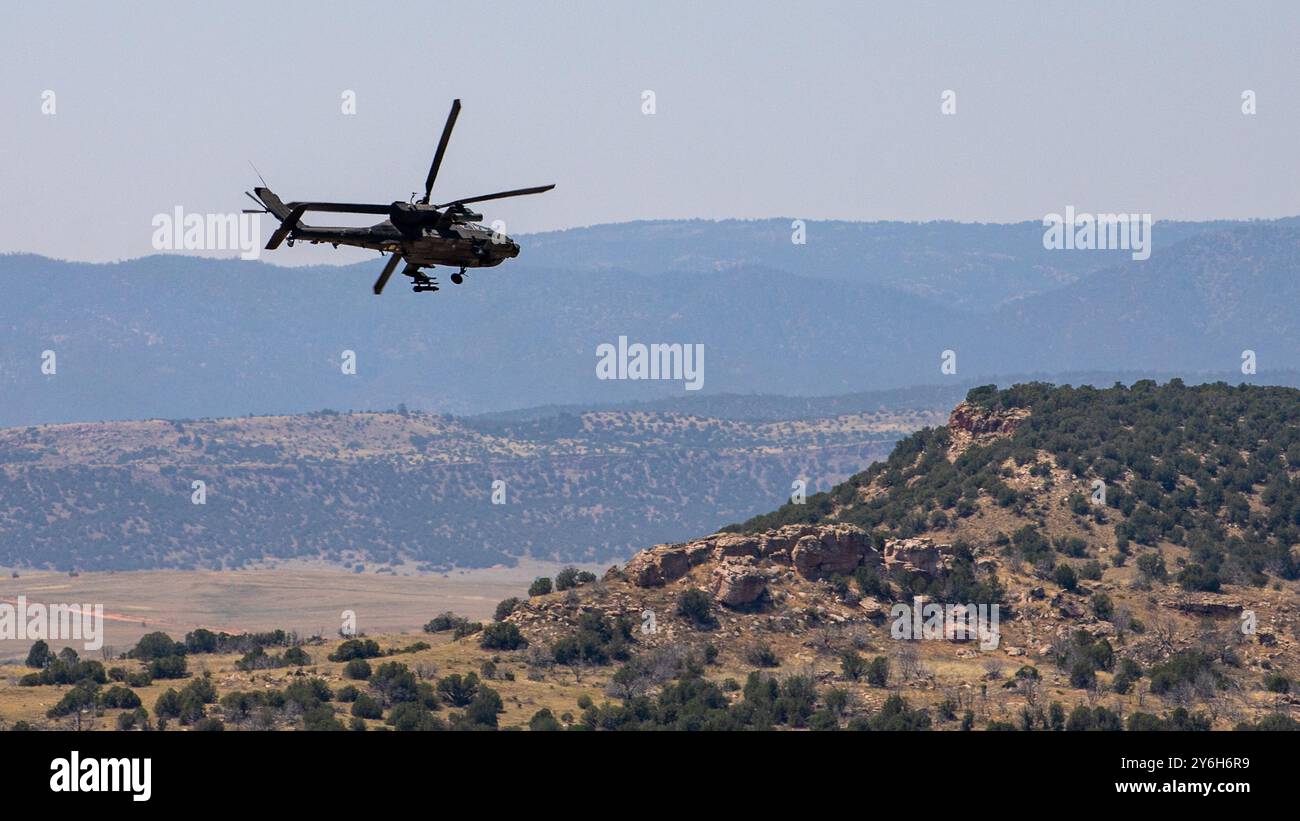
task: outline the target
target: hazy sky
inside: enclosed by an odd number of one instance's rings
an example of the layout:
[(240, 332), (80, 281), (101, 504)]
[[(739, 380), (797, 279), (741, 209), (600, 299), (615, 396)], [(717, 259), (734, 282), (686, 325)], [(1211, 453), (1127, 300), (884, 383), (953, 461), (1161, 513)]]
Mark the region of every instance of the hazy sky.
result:
[[(181, 207), (193, 212), (228, 212), (244, 207), (253, 161), (283, 198), (389, 202), (420, 188), (452, 97), (465, 104), (435, 191), (435, 200), (549, 182), (559, 184), (552, 193), (489, 205), (512, 234), (642, 218), (796, 216), (804, 219), (1018, 221), (1076, 206), (1082, 210), (1150, 212), (1158, 219), (1273, 217), (1300, 213), (1296, 152), (1300, 123), (1300, 5), (1293, 3), (773, 3), (671, 2), (513, 3), (225, 2), (217, 3), (11, 3), (1, 27), (0, 249), (96, 261), (151, 254), (152, 216)], [(346, 262), (376, 255), (299, 247), (263, 257), (277, 263)], [(956, 91), (957, 115), (940, 114), (941, 93)], [(1241, 114), (1245, 89), (1256, 92), (1258, 114)], [(356, 115), (341, 113), (343, 91), (356, 92)], [(656, 114), (642, 114), (642, 91), (655, 92)], [(45, 90), (55, 92), (56, 114), (41, 113)]]

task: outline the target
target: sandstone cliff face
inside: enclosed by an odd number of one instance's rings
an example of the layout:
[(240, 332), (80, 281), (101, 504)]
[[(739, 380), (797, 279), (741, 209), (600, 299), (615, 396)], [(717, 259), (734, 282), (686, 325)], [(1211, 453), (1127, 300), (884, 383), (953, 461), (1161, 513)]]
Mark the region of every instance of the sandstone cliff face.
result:
[(881, 564), (887, 569), (934, 576), (947, 569), (952, 553), (951, 544), (937, 544), (928, 537), (886, 540), (882, 554), (872, 544), (868, 533), (849, 524), (791, 525), (758, 534), (719, 533), (691, 543), (659, 545), (639, 552), (625, 566), (620, 574), (639, 588), (658, 587), (676, 581), (702, 565), (712, 565), (707, 585), (719, 603), (734, 607), (751, 603), (761, 597), (772, 577), (791, 571), (806, 580), (814, 581), (840, 575), (851, 575), (858, 566)]
[(1022, 408), (1006, 409), (998, 411), (990, 411), (964, 401), (956, 406), (949, 417), (948, 428), (951, 436), (950, 457), (954, 457), (976, 442), (989, 440), (1012, 435), (1022, 420), (1029, 416), (1029, 410)]
[(722, 604), (731, 607), (747, 605), (759, 599), (765, 590), (768, 580), (768, 574), (756, 565), (752, 558), (728, 558), (719, 563), (712, 572), (711, 589), (717, 601)]
[(936, 545), (928, 538), (888, 539), (885, 544), (883, 560), (885, 567), (890, 570), (900, 568), (908, 572), (921, 573), (927, 576), (933, 576), (946, 566), (947, 559), (951, 556), (951, 545)]
[(956, 406), (950, 415), (948, 424), (951, 429), (964, 432), (973, 436), (1008, 435), (1014, 432), (1020, 421), (1029, 415), (1029, 409), (1015, 408), (998, 411), (987, 410), (964, 401)]
[(879, 555), (867, 534), (859, 528), (846, 525), (838, 525), (833, 527), (823, 527), (810, 532), (800, 534), (790, 552), (790, 558), (798, 573), (808, 579), (824, 578), (828, 576), (850, 574), (862, 563), (879, 563)]
[(851, 574), (861, 563), (878, 564), (881, 559), (866, 532), (852, 525), (789, 525), (759, 534), (717, 534), (689, 543), (660, 545), (638, 552), (624, 567), (623, 574), (634, 584), (641, 587), (660, 586), (682, 578), (693, 568), (708, 562), (716, 563), (711, 579), (712, 590), (720, 602), (733, 606), (750, 603), (762, 595), (770, 571), (791, 568), (805, 579), (814, 580), (838, 574)]
[(686, 574), (692, 565), (686, 545), (676, 544), (674, 545), (659, 545), (653, 548), (641, 551), (628, 561), (623, 571), (630, 581), (641, 587), (659, 586), (672, 581)]

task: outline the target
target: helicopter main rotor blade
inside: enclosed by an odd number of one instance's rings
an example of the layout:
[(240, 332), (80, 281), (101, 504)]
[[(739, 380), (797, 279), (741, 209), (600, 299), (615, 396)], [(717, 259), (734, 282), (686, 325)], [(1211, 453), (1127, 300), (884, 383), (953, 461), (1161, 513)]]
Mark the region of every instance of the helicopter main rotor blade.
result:
[(390, 256), (379, 277), (374, 284), (373, 291), (376, 296), (380, 294), (402, 258), (401, 254), (394, 252)]
[(449, 140), (450, 135), (454, 126), (461, 107), (460, 99), (455, 99), (453, 103), (443, 131), (429, 172), (426, 181), (425, 193), (422, 202), (428, 203), (431, 190), (439, 171)]
[(434, 207), (439, 208), (444, 208), (452, 205), (473, 203), (518, 196), (528, 195), (546, 192), (555, 188), (555, 184), (499, 192), (491, 194), (458, 199)]
[(323, 202), (292, 202), (287, 204), (291, 208), (301, 207), (304, 211), (321, 212), (371, 214), (379, 214), (386, 215), (390, 213), (391, 204), (346, 203)]

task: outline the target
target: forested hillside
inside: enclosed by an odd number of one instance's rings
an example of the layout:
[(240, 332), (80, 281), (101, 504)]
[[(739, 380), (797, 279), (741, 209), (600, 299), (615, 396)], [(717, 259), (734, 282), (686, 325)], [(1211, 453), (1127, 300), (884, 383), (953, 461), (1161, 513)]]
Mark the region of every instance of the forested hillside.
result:
[(697, 532), (789, 497), (794, 480), (805, 479), (810, 492), (830, 485), (885, 454), (897, 438), (939, 417), (933, 412), (858, 412), (831, 418), (750, 423), (658, 412), (610, 411), (511, 422), (476, 420), (402, 411), (382, 413), (318, 413), (300, 416), (55, 425), (0, 430), (0, 565), (62, 569), (210, 568), (237, 567), (278, 559), (318, 559), (351, 565), (408, 563), (428, 570), (510, 563), (521, 557), (589, 562), (619, 560), (640, 546)]
[[(1117, 564), (1136, 551), (1165, 544), (1187, 549), (1178, 583), (1196, 590), (1217, 590), (1221, 583), (1263, 585), (1272, 577), (1295, 579), (1300, 571), (1293, 547), (1300, 542), (1300, 390), (1216, 384), (1189, 387), (1175, 379), (1163, 386), (1149, 381), (1106, 389), (1019, 385), (1003, 390), (990, 387), (971, 390), (967, 400), (975, 419), (1013, 419), (1010, 435), (981, 444), (978, 436), (953, 459), (954, 426), (921, 430), (899, 443), (889, 458), (801, 506), (788, 505), (738, 527), (749, 532), (792, 522), (844, 521), (896, 538), (961, 529), (985, 499), (1023, 522), (1027, 529), (1009, 549), (1027, 561), (1049, 560), (1055, 552), (1049, 538), (1026, 535), (1044, 528), (1043, 509), (1063, 493), (1073, 519), (1092, 532), (1086, 549), (1071, 545), (1071, 551), (1109, 549)], [(1103, 483), (1105, 504), (1093, 505), (1094, 482)]]

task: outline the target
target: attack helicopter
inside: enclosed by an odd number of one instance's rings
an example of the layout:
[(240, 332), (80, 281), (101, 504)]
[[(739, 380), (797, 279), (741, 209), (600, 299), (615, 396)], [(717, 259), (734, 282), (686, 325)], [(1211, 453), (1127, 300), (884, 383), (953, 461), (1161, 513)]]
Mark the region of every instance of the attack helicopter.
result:
[[(459, 99), (454, 100), (439, 141), (420, 198), (383, 204), (310, 201), (285, 203), (264, 183), (247, 194), (259, 207), (244, 213), (269, 213), (281, 222), (266, 244), (266, 250), (274, 250), (284, 243), (291, 247), (298, 241), (374, 249), (390, 255), (372, 289), (378, 296), (400, 263), (405, 263), (402, 273), (412, 280), (414, 292), (438, 291), (437, 280), (421, 269), (443, 266), (459, 269), (449, 277), (455, 285), (463, 283), (467, 269), (493, 267), (519, 255), (520, 245), (509, 237), (481, 224), (484, 216), (468, 207), (472, 204), (546, 192), (556, 187), (552, 184), (459, 198), (436, 204), (431, 203), (431, 193), (462, 105)], [(307, 212), (370, 214), (386, 216), (386, 220), (370, 227), (321, 227), (305, 225), (301, 219)]]

